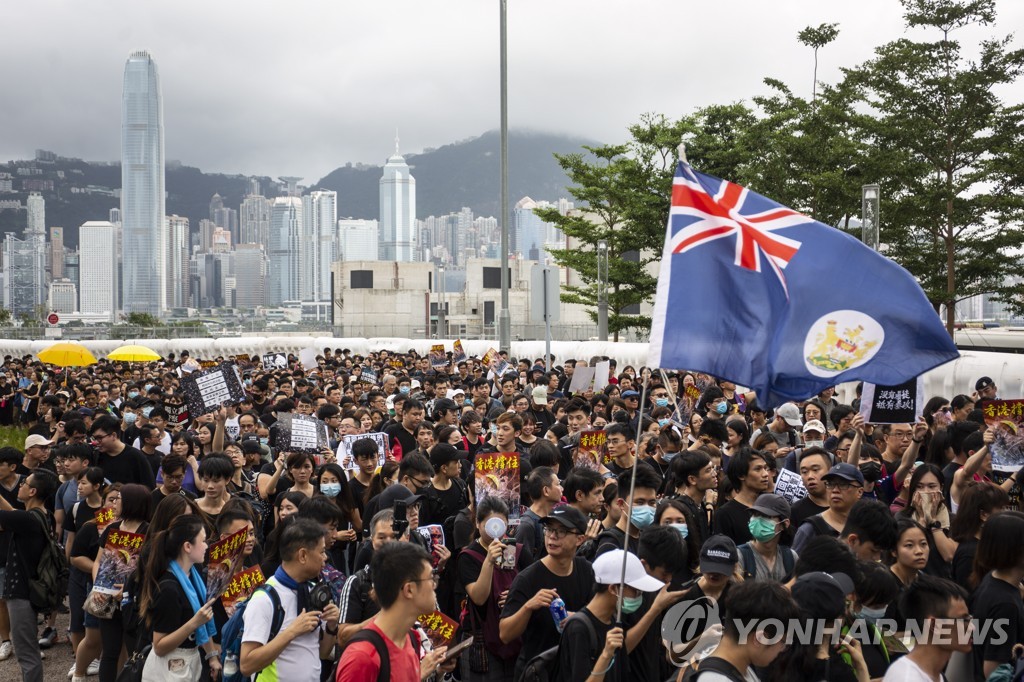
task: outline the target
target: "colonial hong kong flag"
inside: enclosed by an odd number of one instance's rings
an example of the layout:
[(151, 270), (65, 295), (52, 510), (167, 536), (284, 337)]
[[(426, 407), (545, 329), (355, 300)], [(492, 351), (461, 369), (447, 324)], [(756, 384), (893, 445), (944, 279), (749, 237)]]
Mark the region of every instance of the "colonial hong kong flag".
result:
[(826, 387), (854, 379), (893, 386), (957, 357), (958, 351), (920, 287), (907, 271), (854, 238), (730, 182), (696, 172), (681, 161), (674, 178), (671, 207), (653, 317), (648, 363), (654, 367), (703, 371), (752, 388), (768, 406), (811, 397)]

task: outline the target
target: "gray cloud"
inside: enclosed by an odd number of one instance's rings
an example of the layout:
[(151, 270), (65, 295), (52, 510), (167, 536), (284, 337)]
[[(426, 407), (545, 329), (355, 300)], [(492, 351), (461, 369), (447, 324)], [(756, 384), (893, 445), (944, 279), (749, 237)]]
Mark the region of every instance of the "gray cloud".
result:
[[(64, 0), (36, 0), (5, 5), (5, 38), (0, 44), (4, 104), (0, 109), (0, 159), (27, 158), (39, 147), (94, 161), (119, 158), (120, 92), (124, 61), (134, 49), (148, 49), (158, 62), (164, 95), (167, 157), (212, 171), (304, 176), (310, 182), (346, 161), (381, 162), (391, 153), (396, 126), (407, 152), (475, 135), (498, 126), (498, 0), (405, 0), (265, 2), (213, 1), (71, 3)], [(794, 38), (803, 26), (839, 21), (839, 40), (820, 51), (819, 78), (836, 79), (839, 68), (869, 59), (874, 47), (905, 33), (896, 0), (863, 0), (853, 3), (789, 0), (698, 3), (681, 0), (509, 0), (510, 124), (617, 142), (644, 111), (679, 115), (706, 104), (740, 100), (762, 91), (764, 76), (780, 77), (803, 95), (811, 90), (812, 54)], [(964, 42), (1024, 25), (1024, 3), (1000, 0), (998, 26), (963, 31)], [(1017, 84), (1004, 94), (1013, 101), (1024, 100), (1024, 86)]]

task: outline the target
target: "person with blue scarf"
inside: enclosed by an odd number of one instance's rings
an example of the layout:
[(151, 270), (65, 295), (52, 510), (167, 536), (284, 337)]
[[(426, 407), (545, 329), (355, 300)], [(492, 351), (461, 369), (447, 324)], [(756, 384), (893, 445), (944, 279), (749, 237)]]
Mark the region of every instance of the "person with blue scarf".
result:
[[(211, 679), (217, 680), (220, 675), (219, 646), (213, 641), (216, 631), (213, 621), (213, 604), (218, 596), (208, 599), (204, 580), (195, 566), (203, 564), (207, 549), (206, 530), (200, 516), (189, 514), (176, 517), (168, 529), (157, 533), (152, 542), (143, 575), (139, 607), (140, 615), (152, 630), (152, 647), (143, 671), (143, 682), (198, 680), (202, 672), (202, 659), (206, 660)], [(198, 649), (204, 650), (202, 658)]]

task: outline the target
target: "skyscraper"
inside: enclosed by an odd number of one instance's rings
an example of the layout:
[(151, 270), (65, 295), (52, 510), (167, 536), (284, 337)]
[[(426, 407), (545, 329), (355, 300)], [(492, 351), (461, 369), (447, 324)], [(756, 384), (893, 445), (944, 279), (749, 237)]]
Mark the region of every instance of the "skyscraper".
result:
[(265, 305), (266, 261), (265, 253), (261, 244), (244, 243), (238, 245), (234, 253), (236, 286), (235, 295), (235, 307), (250, 309)]
[[(115, 228), (112, 223), (104, 221), (91, 221), (83, 224), (79, 230), (80, 239), (79, 288), (80, 312), (84, 314), (111, 314), (116, 308), (117, 271), (116, 258)], [(125, 302), (135, 298), (128, 289), (125, 293)]]
[(168, 229), (167, 296), (167, 308), (174, 308), (187, 307), (190, 301), (189, 290), (190, 274), (189, 270), (190, 248), (189, 221), (187, 217), (173, 215), (167, 217)]
[[(125, 65), (122, 104), (122, 172), (121, 217), (123, 229), (123, 263), (122, 300), (125, 312), (138, 312), (160, 316), (166, 309), (167, 231), (165, 227), (165, 181), (163, 113), (159, 78), (155, 62), (146, 51), (137, 51), (130, 56)], [(81, 293), (84, 305), (86, 287), (84, 277)]]
[(330, 301), (330, 290), (331, 268), (337, 219), (337, 192), (324, 190), (312, 192), (302, 197), (303, 207), (303, 232), (300, 244), (301, 251), (300, 262), (300, 292), (302, 301)]
[(273, 306), (279, 305), (286, 301), (295, 301), (300, 299), (300, 245), (303, 221), (302, 216), (302, 201), (300, 197), (289, 196), (276, 198), (271, 208), (269, 266), (267, 281), (267, 304)]
[(58, 226), (50, 227), (50, 241), (49, 258), (51, 276), (53, 280), (64, 278), (64, 251), (63, 228)]
[(239, 213), (240, 232), (238, 242), (240, 244), (261, 244), (265, 252), (269, 249), (269, 230), (271, 202), (258, 193), (259, 189), (258, 182), (254, 181), (254, 185), (251, 189), (255, 190), (257, 194), (250, 194), (243, 199)]
[(378, 250), (379, 236), (378, 221), (347, 218), (338, 221), (338, 242), (335, 260), (342, 261), (373, 261), (378, 260)]
[(415, 233), (416, 209), (415, 203), (416, 195), (415, 181), (403, 157), (399, 154), (398, 140), (396, 136), (395, 154), (388, 159), (379, 183), (380, 207), (380, 260), (407, 262), (416, 260), (416, 238)]

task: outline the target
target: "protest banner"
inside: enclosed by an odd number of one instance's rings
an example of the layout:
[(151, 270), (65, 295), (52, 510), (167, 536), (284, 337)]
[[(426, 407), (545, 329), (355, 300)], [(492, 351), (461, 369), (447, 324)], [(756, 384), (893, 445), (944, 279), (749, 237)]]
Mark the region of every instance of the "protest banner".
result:
[(587, 392), (589, 390), (593, 389), (596, 370), (596, 367), (589, 367), (577, 366), (574, 370), (570, 384), (569, 391), (574, 394)]
[(372, 385), (376, 385), (378, 380), (378, 372), (369, 367), (361, 369), (360, 378), (360, 382)]
[(216, 360), (210, 359), (212, 360), (199, 360), (199, 367), (202, 369), (210, 369), (218, 366), (220, 363)]
[(461, 340), (456, 340), (453, 344), (452, 362), (456, 364), (467, 360), (467, 355), (463, 347)]
[(93, 588), (95, 592), (111, 596), (120, 594), (127, 579), (136, 569), (142, 544), (145, 538), (144, 534), (133, 533), (115, 530), (108, 534), (99, 562)]
[(445, 545), (445, 538), (443, 528), (440, 524), (433, 524), (425, 526), (420, 526), (415, 530), (427, 541), (431, 555), (431, 564), (436, 569), (439, 562), (439, 557), (437, 552), (437, 548)]
[(288, 366), (287, 354), (283, 353), (265, 353), (262, 357), (262, 362), (264, 369), (286, 369)]
[(582, 467), (598, 471), (606, 453), (607, 434), (602, 430), (581, 431), (578, 445), (573, 456), (573, 467)]
[(515, 452), (507, 453), (493, 452), (478, 455), (475, 464), (475, 498), (478, 506), (485, 496), (497, 497), (505, 501), (509, 509), (509, 521), (518, 520), (521, 514), (520, 471), (519, 455)]
[(432, 344), (429, 355), (429, 360), (432, 368), (436, 370), (439, 369), (444, 369), (448, 364), (448, 359), (443, 344)]
[(458, 624), (454, 619), (436, 610), (428, 614), (425, 614), (417, 619), (422, 626), (427, 636), (434, 648), (448, 646), (453, 640), (458, 629)]
[(373, 440), (378, 448), (378, 467), (383, 466), (389, 454), (390, 446), (387, 434), (378, 432), (364, 434), (349, 434), (343, 436), (336, 453), (337, 460), (346, 470), (355, 471), (359, 469), (358, 465), (352, 453), (352, 445), (359, 440)]
[(230, 584), (241, 562), (242, 556), (249, 532), (247, 528), (242, 529), (210, 545), (208, 551), (207, 571), (206, 580), (207, 595), (211, 598), (223, 595)]
[(914, 424), (921, 416), (925, 399), (924, 392), (923, 377), (917, 377), (897, 385), (891, 386), (877, 385), (864, 381), (861, 399), (860, 414), (867, 424)]
[(1010, 473), (1020, 470), (1024, 465), (1024, 414), (1024, 400), (989, 400), (982, 403), (981, 408), (987, 425), (995, 428), (995, 439), (989, 447), (993, 470)]
[(306, 348), (299, 351), (299, 358), (300, 362), (305, 370), (310, 371), (318, 368), (317, 355), (317, 350), (314, 348)]
[(168, 420), (169, 424), (181, 424), (189, 422), (189, 415), (188, 406), (184, 403), (164, 403), (164, 407), (168, 414)]
[(784, 468), (780, 468), (778, 474), (774, 493), (785, 498), (792, 504), (807, 496), (807, 491), (799, 474)]
[(265, 577), (259, 565), (255, 565), (250, 568), (235, 573), (227, 587), (221, 596), (221, 602), (229, 618), (233, 613), (238, 604), (247, 600), (257, 588), (265, 582)]
[(329, 446), (327, 426), (323, 421), (311, 416), (291, 413), (281, 413), (275, 423), (276, 436), (274, 445), (279, 451), (294, 452), (303, 452), (318, 455)]
[(114, 507), (103, 507), (95, 513), (94, 520), (97, 528), (97, 532), (101, 534), (110, 524), (116, 517), (116, 513)]
[(610, 361), (606, 360), (598, 363), (597, 362), (594, 368), (595, 375), (594, 382), (594, 391), (597, 392), (602, 391), (610, 384)]
[(245, 399), (245, 391), (239, 379), (233, 363), (224, 363), (214, 368), (191, 373), (181, 378), (181, 390), (185, 397), (189, 415), (193, 418), (215, 411), (226, 403), (238, 403)]

